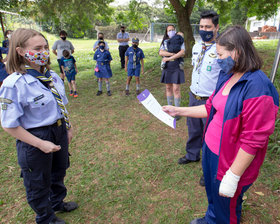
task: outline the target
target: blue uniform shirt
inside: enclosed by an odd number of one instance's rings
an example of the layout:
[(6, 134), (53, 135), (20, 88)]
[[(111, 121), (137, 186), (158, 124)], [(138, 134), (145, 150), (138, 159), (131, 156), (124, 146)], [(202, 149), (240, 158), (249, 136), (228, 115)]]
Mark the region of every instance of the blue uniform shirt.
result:
[(133, 47), (129, 47), (125, 53), (125, 56), (129, 57), (128, 58), (128, 68), (132, 67), (132, 69), (134, 64), (135, 64), (137, 68), (137, 65), (141, 65), (140, 64), (141, 59), (145, 58), (144, 54), (141, 48), (137, 47), (135, 50)]
[[(1, 119), (2, 127), (9, 128), (13, 128), (21, 126), (25, 129), (33, 128), (51, 125), (59, 119), (63, 118), (63, 115), (59, 106), (51, 91), (41, 83), (38, 79), (27, 73), (25, 74), (13, 73), (5, 79), (0, 89), (1, 115)], [(50, 73), (53, 78), (53, 83), (60, 95), (65, 106), (68, 102), (66, 95), (63, 82), (57, 74), (52, 71)]]
[(141, 65), (140, 63), (141, 59), (145, 58), (144, 54), (141, 48), (137, 47), (135, 50), (133, 47), (129, 47), (125, 53), (125, 56), (129, 57), (128, 58), (127, 71), (128, 69), (128, 76), (134, 76), (132, 75), (138, 76), (140, 75)]
[(111, 61), (112, 59), (111, 55), (109, 51), (105, 50), (103, 52), (99, 49), (98, 48), (94, 55), (94, 60), (96, 60), (98, 62), (107, 62), (107, 63)]
[[(117, 39), (125, 39), (129, 38), (129, 33), (125, 32), (126, 33), (119, 32), (117, 35)], [(128, 42), (119, 42), (119, 46), (124, 46), (128, 45)]]
[(199, 68), (196, 71), (196, 67), (198, 62), (198, 57), (200, 54), (202, 50), (202, 42), (198, 42), (200, 43), (196, 43), (193, 47), (192, 54), (192, 63), (193, 67), (192, 76), (192, 80), (190, 88), (191, 92), (195, 94), (196, 95), (203, 97), (208, 97), (212, 94), (215, 89), (219, 74), (221, 69), (218, 63), (217, 62), (216, 44), (214, 44), (208, 49), (206, 51), (201, 64)]

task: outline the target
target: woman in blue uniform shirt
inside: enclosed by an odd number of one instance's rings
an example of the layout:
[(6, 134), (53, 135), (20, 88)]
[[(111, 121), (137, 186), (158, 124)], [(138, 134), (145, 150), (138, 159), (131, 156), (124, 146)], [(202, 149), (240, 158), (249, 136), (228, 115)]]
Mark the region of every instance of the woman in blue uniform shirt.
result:
[(5, 79), (0, 90), (1, 110), (1, 122), (4, 130), (17, 139), (17, 148), (18, 162), (21, 168), (21, 175), (23, 178), (28, 202), (31, 207), (36, 213), (36, 223), (40, 223), (44, 224), (49, 223), (61, 224), (66, 223), (62, 220), (55, 216), (55, 211), (69, 212), (77, 208), (76, 202), (62, 202), (67, 195), (67, 190), (64, 184), (64, 178), (66, 174), (66, 170), (69, 166), (68, 145), (73, 137), (73, 129), (69, 123), (68, 114), (64, 106), (67, 102), (63, 83), (57, 74), (49, 70), (49, 46), (44, 36), (40, 33), (34, 30), (28, 29), (19, 29), (14, 32), (9, 45), (10, 48), (7, 61), (7, 70), (10, 75)]

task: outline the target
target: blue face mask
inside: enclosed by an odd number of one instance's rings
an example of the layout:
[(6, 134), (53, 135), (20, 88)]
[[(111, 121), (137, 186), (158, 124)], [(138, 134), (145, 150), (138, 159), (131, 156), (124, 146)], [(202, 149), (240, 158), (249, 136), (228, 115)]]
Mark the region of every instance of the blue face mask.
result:
[(230, 70), (231, 71), (235, 64), (235, 62), (231, 57), (231, 56), (226, 57), (228, 58), (222, 59), (218, 59), (217, 62), (219, 65), (222, 71), (223, 71), (227, 74), (229, 74)]
[(172, 31), (168, 31), (168, 33), (167, 33), (169, 38), (173, 38), (171, 37), (175, 36), (176, 32), (175, 30), (170, 30)]
[(204, 42), (208, 42), (213, 39), (214, 35), (214, 32), (213, 31), (209, 31), (199, 30), (199, 33), (201, 37)]
[(105, 47), (104, 45), (100, 45), (99, 48), (103, 50)]

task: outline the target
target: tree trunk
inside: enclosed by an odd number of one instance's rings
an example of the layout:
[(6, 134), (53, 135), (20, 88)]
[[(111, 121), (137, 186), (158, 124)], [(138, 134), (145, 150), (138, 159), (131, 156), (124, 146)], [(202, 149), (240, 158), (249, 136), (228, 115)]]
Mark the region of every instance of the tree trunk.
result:
[(3, 37), (4, 36), (5, 30), (3, 22), (2, 13), (0, 11), (0, 20), (3, 33)]
[(186, 0), (185, 6), (183, 6), (179, 0), (169, 0), (176, 12), (176, 16), (177, 18), (180, 31), (184, 33), (185, 47), (186, 48), (185, 55), (187, 57), (191, 57), (192, 53), (192, 48), (195, 42), (193, 35), (192, 28), (190, 22), (190, 17), (194, 4), (196, 0)]

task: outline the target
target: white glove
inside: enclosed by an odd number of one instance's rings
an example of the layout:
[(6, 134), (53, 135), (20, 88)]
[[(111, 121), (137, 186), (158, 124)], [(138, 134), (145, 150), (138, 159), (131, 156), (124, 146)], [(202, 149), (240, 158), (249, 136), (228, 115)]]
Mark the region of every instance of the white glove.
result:
[(221, 182), (219, 189), (219, 193), (232, 198), (234, 195), (236, 191), (239, 180), (240, 180), (240, 176), (235, 175), (235, 174), (229, 169), (224, 176)]

